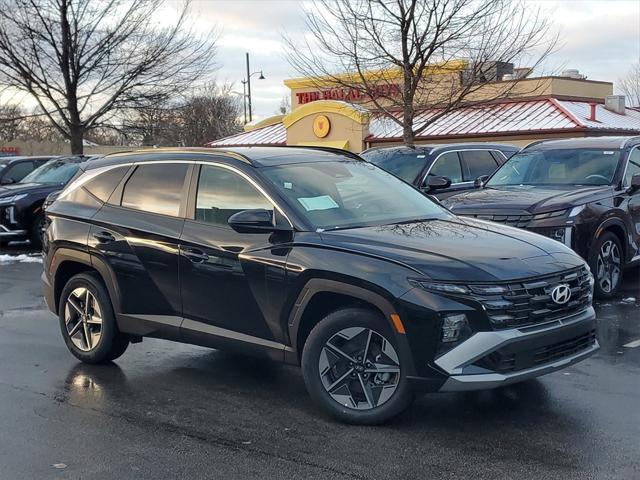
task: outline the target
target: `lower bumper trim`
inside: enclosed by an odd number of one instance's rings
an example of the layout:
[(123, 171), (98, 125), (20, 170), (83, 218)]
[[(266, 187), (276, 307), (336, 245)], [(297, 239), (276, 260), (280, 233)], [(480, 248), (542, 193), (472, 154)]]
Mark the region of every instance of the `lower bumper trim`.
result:
[(579, 362), (596, 353), (599, 349), (599, 345), (596, 340), (594, 345), (572, 356), (566, 357), (545, 365), (508, 374), (491, 373), (483, 374), (451, 375), (440, 389), (441, 392), (469, 391), (473, 390), (490, 389), (523, 381), (562, 369)]

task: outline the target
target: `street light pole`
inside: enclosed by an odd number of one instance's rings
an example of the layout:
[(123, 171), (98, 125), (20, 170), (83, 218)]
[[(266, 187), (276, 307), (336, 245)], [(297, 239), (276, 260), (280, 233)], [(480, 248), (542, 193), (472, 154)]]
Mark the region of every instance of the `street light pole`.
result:
[(252, 120), (252, 113), (251, 90), (251, 86), (250, 79), (251, 75), (250, 73), (249, 54), (250, 53), (246, 52), (246, 61), (247, 83), (247, 90), (248, 106), (248, 110), (249, 122), (253, 121)]

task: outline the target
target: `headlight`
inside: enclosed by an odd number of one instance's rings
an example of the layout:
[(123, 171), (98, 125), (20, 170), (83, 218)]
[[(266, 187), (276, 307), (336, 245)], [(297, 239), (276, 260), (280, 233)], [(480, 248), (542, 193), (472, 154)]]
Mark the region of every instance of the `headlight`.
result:
[(422, 288), (433, 291), (446, 293), (459, 294), (469, 294), (470, 292), (469, 288), (464, 285), (431, 282), (429, 281), (416, 281)]
[(565, 215), (568, 211), (567, 209), (562, 209), (564, 210), (558, 210), (556, 211), (539, 214), (537, 214), (533, 216), (533, 220), (540, 220), (560, 217)]
[(460, 312), (456, 313), (443, 314), (442, 318), (440, 344), (438, 350), (438, 354), (442, 354), (459, 345), (470, 337), (472, 333), (466, 314)]
[(570, 210), (568, 217), (571, 218), (576, 216), (580, 213), (585, 209), (585, 205), (581, 205), (575, 207)]
[(10, 197), (0, 198), (0, 205), (6, 205), (11, 204), (27, 196), (27, 194), (19, 194)]

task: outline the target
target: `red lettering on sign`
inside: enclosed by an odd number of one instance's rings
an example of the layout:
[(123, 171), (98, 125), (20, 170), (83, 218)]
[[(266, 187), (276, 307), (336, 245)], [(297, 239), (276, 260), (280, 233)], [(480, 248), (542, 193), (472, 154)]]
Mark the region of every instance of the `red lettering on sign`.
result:
[(298, 104), (304, 104), (318, 100), (341, 100), (351, 102), (361, 102), (370, 99), (376, 99), (380, 97), (395, 97), (400, 96), (401, 90), (399, 84), (386, 84), (374, 86), (371, 90), (368, 95), (355, 88), (337, 88), (306, 92), (299, 92), (295, 94), (297, 98)]

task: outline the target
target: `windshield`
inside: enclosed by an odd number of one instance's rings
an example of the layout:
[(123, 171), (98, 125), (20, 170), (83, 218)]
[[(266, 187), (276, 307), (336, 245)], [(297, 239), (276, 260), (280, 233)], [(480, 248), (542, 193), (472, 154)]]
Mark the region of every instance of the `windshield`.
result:
[(7, 165), (9, 161), (8, 160), (4, 161), (0, 159), (0, 171), (2, 171)]
[(374, 151), (362, 153), (361, 156), (370, 162), (410, 183), (412, 183), (420, 173), (425, 165), (427, 155), (423, 151), (409, 152), (387, 152), (383, 150), (372, 150)]
[(380, 225), (448, 217), (449, 213), (417, 190), (390, 174), (368, 163), (360, 161), (344, 161), (340, 162), (322, 162), (285, 165), (261, 169), (265, 175), (279, 190), (293, 208), (318, 230), (325, 230)]
[(20, 181), (19, 183), (37, 183), (60, 184), (66, 184), (77, 172), (80, 164), (75, 162), (64, 162), (60, 160), (53, 160), (46, 163), (40, 167), (34, 170)]
[(518, 153), (501, 166), (487, 183), (487, 187), (513, 185), (608, 185), (612, 182), (620, 156), (620, 152), (616, 150), (588, 149), (561, 149)]

